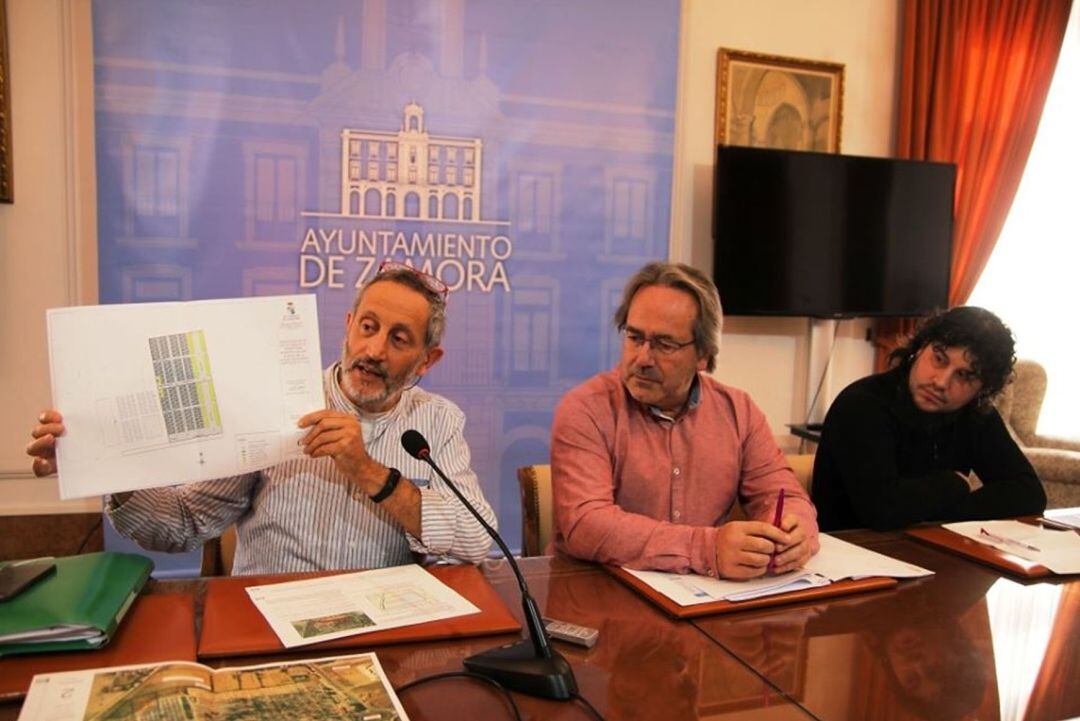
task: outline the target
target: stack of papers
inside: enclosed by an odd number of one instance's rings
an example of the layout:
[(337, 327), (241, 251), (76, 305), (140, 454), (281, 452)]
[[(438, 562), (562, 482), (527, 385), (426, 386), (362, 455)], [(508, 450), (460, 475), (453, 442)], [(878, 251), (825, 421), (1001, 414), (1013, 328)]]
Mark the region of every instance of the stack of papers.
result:
[(942, 527), (979, 543), (1037, 563), (1058, 574), (1071, 574), (1080, 573), (1080, 535), (1073, 531), (1052, 530), (1016, 521), (975, 521), (943, 524)]
[(932, 575), (932, 571), (874, 552), (822, 533), (819, 537), (820, 550), (802, 569), (778, 576), (770, 576), (744, 581), (723, 580), (694, 574), (681, 574), (623, 569), (681, 606), (687, 606), (722, 601), (737, 602), (827, 585), (838, 580), (874, 577), (913, 578)]

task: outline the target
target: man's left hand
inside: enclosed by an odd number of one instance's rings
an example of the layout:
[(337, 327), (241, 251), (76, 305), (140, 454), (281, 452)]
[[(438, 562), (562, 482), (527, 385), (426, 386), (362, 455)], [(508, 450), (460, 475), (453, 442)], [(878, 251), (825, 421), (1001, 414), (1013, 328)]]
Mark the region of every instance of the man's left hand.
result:
[(328, 456), (332, 458), (340, 471), (355, 483), (369, 496), (377, 493), (385, 482), (388, 470), (369, 456), (364, 445), (361, 427), (357, 418), (347, 413), (331, 410), (320, 410), (306, 415), (299, 419), (298, 427), (309, 429), (300, 441), (305, 454), (313, 458)]
[(781, 529), (789, 535), (790, 541), (786, 544), (779, 547), (773, 566), (773, 574), (779, 574), (800, 568), (805, 565), (812, 555), (811, 545), (808, 541), (806, 531), (801, 525), (801, 518), (794, 514), (786, 514), (781, 521)]

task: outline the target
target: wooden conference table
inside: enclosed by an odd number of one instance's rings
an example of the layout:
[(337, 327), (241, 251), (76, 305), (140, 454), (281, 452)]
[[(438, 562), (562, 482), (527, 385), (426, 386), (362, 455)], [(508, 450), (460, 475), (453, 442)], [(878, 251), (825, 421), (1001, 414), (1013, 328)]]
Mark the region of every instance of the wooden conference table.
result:
[[(1080, 715), (1080, 580), (1021, 581), (898, 534), (859, 531), (839, 534), (848, 540), (936, 571), (936, 575), (885, 591), (685, 621), (673, 620), (597, 566), (556, 557), (521, 559), (522, 569), (544, 614), (600, 629), (599, 642), (590, 650), (555, 642), (573, 666), (581, 692), (607, 719), (920, 719), (1060, 719)], [(513, 716), (499, 693), (468, 679), (449, 679), (422, 685), (400, 694), (411, 719), (509, 719)], [(372, 647), (395, 687), (437, 673), (460, 670), (463, 657), (514, 639), (506, 635)], [(592, 718), (579, 703), (550, 701), (514, 694), (525, 719), (564, 720)], [(520, 620), (518, 589), (505, 561), (490, 561), (482, 566), (485, 576)], [(200, 618), (206, 580), (150, 582), (147, 593), (191, 593), (196, 599), (196, 619)], [(310, 652), (208, 661), (209, 666), (236, 666), (341, 653)], [(0, 704), (0, 721), (18, 718), (19, 702)]]
[(982, 565), (900, 534), (853, 531), (836, 534), (857, 544), (934, 571), (934, 576), (900, 583), (897, 589), (730, 615), (695, 619), (694, 626), (741, 660), (791, 700), (820, 720), (874, 719), (905, 721), (910, 719), (1055, 720), (1080, 717), (1080, 578), (1072, 576), (1027, 580)]

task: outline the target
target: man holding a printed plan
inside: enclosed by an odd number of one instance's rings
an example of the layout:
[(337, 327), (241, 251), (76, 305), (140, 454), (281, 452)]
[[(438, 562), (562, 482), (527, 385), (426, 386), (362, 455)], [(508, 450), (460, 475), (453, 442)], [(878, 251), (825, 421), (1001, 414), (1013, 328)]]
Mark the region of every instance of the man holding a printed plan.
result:
[[(480, 562), (493, 542), (484, 530), (426, 465), (406, 454), (399, 441), (404, 430), (417, 429), (429, 439), (449, 474), (490, 525), (497, 522), (470, 466), (470, 452), (463, 435), (464, 415), (451, 401), (414, 386), (444, 354), (440, 343), (445, 324), (447, 287), (438, 279), (401, 264), (384, 262), (379, 271), (359, 292), (347, 319), (341, 359), (323, 373), (326, 408), (301, 417), (303, 456), (253, 473), (198, 483), (112, 494), (105, 509), (117, 530), (150, 550), (178, 551), (195, 549), (235, 523), (238, 531), (233, 573), (249, 574), (394, 566), (413, 562), (413, 552)], [(42, 476), (57, 472), (55, 448), (65, 430), (59, 411), (43, 412), (28, 448), (35, 474)]]
[(964, 305), (929, 318), (906, 344), (892, 353), (893, 369), (856, 381), (839, 394), (827, 413), (814, 467), (813, 495), (824, 531), (864, 526), (885, 531), (927, 521), (993, 519), (1040, 513), (1047, 504), (1044, 489), (1030, 463), (1011, 436), (992, 401), (1010, 379), (1015, 360), (1013, 335), (997, 316), (981, 308)]
[[(578, 558), (632, 567), (736, 579), (752, 578), (802, 567), (818, 548), (816, 512), (776, 444), (764, 415), (745, 392), (723, 385), (704, 373), (715, 369), (722, 318), (718, 290), (707, 276), (688, 265), (655, 262), (648, 264), (629, 280), (614, 319), (623, 339), (622, 358), (617, 368), (594, 377), (567, 393), (555, 412), (551, 452), (556, 548)], [(741, 502), (751, 520), (733, 521), (728, 518), (736, 502)], [(776, 513), (783, 490), (783, 513)]]

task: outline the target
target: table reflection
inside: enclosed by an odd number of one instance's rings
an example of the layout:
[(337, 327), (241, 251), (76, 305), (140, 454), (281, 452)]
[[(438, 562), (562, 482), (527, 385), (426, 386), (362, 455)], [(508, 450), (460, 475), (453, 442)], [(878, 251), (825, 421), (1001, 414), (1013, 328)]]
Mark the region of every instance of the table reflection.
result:
[(692, 624), (669, 619), (609, 575), (594, 567), (595, 573), (558, 572), (564, 561), (556, 561), (551, 574), (540, 578), (530, 571), (530, 585), (546, 615), (600, 629), (598, 644), (590, 651), (559, 644), (559, 648), (574, 666), (580, 685), (593, 701), (603, 698), (601, 712), (616, 718), (694, 719), (786, 704), (783, 697), (731, 655), (697, 630)]
[(1063, 584), (1051, 583), (1024, 584), (1001, 578), (988, 592), (987, 601), (1000, 699), (1001, 719), (1062, 719), (1080, 716), (1080, 650), (1076, 647), (1080, 636), (1080, 583)]
[(989, 719), (1029, 720), (1070, 718), (1080, 713), (1080, 652), (1080, 584), (1024, 583), (1008, 580), (983, 567), (910, 542), (898, 542), (881, 552), (935, 570), (936, 576), (902, 584), (898, 589), (813, 604), (701, 619), (695, 622), (703, 631), (771, 681), (820, 719), (882, 719), (890, 721)]

